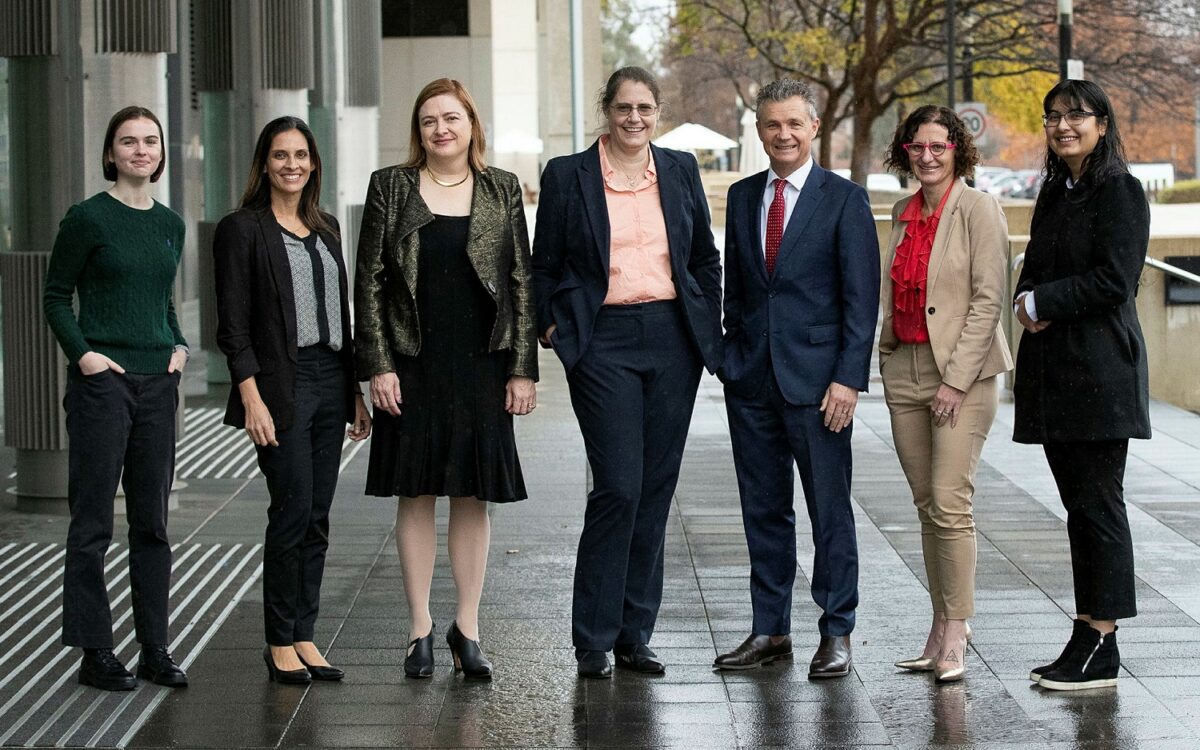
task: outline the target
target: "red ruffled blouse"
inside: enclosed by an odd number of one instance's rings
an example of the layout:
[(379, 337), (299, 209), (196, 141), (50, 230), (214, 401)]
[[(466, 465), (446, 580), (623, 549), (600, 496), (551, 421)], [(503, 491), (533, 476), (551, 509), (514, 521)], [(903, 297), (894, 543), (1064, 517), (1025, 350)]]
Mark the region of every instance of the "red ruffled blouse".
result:
[(890, 274), (893, 284), (893, 331), (900, 342), (907, 344), (928, 343), (929, 337), (925, 312), (929, 260), (941, 213), (948, 197), (955, 186), (952, 184), (945, 192), (936, 210), (929, 217), (922, 217), (924, 202), (923, 192), (918, 190), (899, 217), (899, 221), (906, 222), (905, 235), (897, 246)]

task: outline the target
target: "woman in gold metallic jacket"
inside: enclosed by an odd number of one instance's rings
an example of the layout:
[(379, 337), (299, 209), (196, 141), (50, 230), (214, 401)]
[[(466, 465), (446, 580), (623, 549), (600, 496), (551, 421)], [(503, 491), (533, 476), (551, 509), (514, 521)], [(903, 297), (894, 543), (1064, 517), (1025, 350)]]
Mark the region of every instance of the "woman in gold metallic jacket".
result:
[(407, 677), (429, 677), (433, 669), (433, 622), (428, 604), (436, 551), (435, 498), (450, 497), (449, 553), (458, 596), (456, 616), (447, 634), (456, 669), (471, 677), (490, 678), (492, 666), (479, 648), (478, 610), (491, 534), (486, 502), (512, 502), (527, 497), (516, 450), (511, 416), (528, 414), (536, 405), (537, 356), (528, 241), (520, 184), (514, 174), (484, 165), (484, 135), (473, 100), (459, 82), (442, 78), (427, 85), (414, 103), (409, 161), (372, 174), (358, 248), (355, 287), (357, 376), (370, 382), (376, 422), (367, 478), (366, 494), (398, 498), (396, 538), (410, 611), (410, 649), (404, 665)]

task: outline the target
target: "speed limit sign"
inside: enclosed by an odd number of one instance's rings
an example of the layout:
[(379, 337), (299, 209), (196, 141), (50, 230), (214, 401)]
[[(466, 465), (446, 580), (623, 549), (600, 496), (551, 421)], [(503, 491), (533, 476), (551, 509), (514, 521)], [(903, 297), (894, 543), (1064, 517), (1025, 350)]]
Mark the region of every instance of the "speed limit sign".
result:
[(963, 102), (956, 107), (957, 112), (971, 134), (976, 145), (984, 145), (987, 141), (987, 105), (980, 102)]

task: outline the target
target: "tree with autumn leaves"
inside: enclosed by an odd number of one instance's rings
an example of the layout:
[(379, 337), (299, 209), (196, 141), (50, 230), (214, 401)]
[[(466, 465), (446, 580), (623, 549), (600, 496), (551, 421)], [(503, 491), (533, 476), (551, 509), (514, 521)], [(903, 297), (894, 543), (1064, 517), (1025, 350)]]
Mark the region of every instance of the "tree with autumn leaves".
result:
[[(831, 164), (832, 133), (842, 122), (852, 123), (851, 175), (861, 181), (872, 163), (872, 126), (901, 102), (912, 106), (946, 99), (946, 0), (677, 0), (668, 55), (687, 66), (701, 66), (731, 82), (750, 105), (749, 86), (787, 75), (808, 82), (818, 94), (822, 130), (817, 160)], [(1164, 106), (1200, 85), (1200, 13), (1186, 0), (1076, 0), (1076, 56), (1084, 60), (1087, 75), (1105, 85), (1119, 101), (1124, 91), (1149, 105)], [(1005, 119), (1025, 125), (1040, 116), (1040, 99), (1057, 69), (1057, 35), (1053, 0), (956, 0), (956, 32), (960, 49), (969, 51), (977, 94)]]

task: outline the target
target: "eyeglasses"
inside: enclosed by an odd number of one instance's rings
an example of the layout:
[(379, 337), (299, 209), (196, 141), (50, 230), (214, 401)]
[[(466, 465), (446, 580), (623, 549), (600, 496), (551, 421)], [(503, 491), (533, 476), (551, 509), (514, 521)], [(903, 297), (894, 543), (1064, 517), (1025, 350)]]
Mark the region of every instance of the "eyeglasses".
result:
[(913, 142), (904, 144), (903, 147), (907, 152), (911, 158), (920, 158), (926, 149), (935, 157), (940, 157), (949, 149), (955, 149), (954, 143), (940, 142), (921, 143)]
[(645, 104), (634, 105), (626, 103), (613, 104), (609, 106), (610, 111), (621, 117), (629, 117), (635, 110), (640, 117), (647, 118), (655, 115), (658, 111), (658, 107), (653, 105)]
[(1075, 126), (1080, 124), (1090, 117), (1097, 116), (1097, 113), (1089, 111), (1076, 109), (1068, 111), (1064, 114), (1053, 110), (1043, 115), (1042, 120), (1045, 127), (1057, 127), (1064, 118), (1070, 126)]

